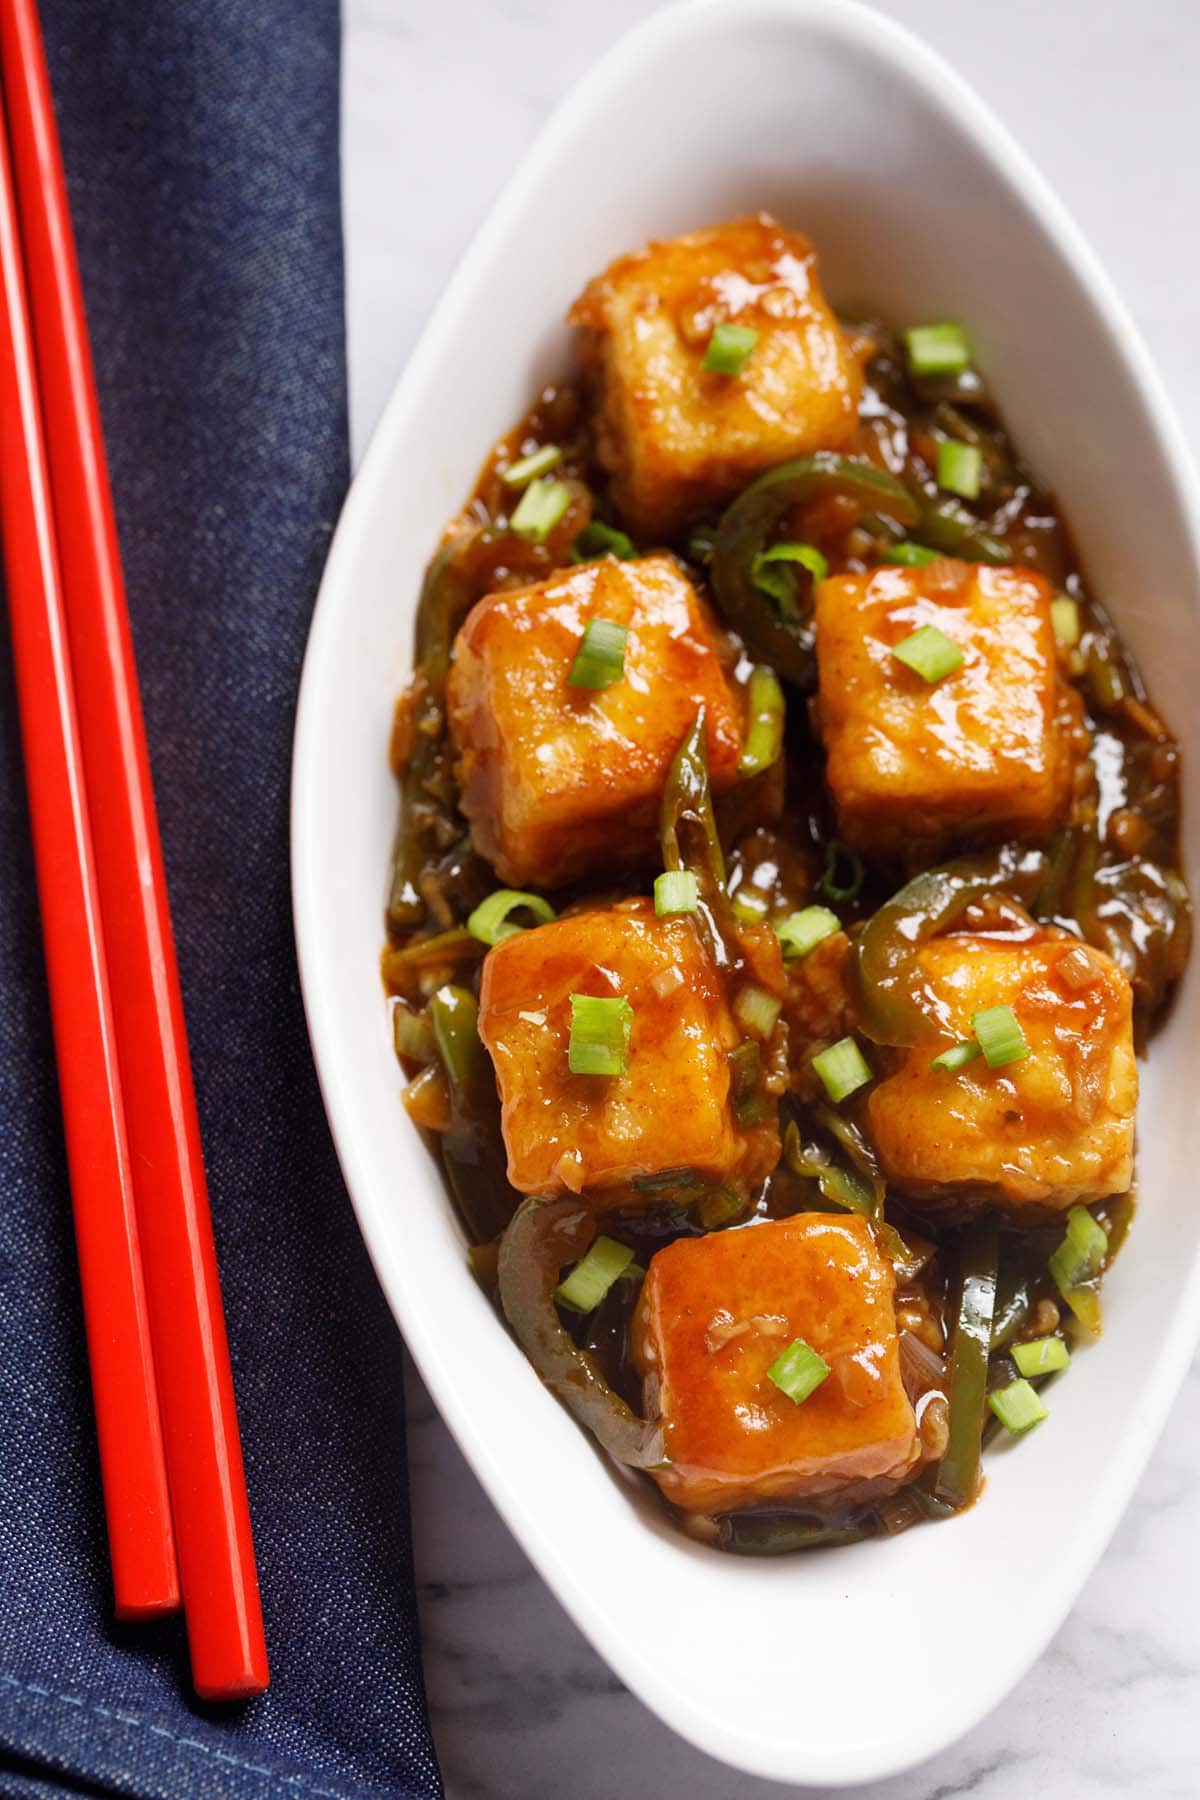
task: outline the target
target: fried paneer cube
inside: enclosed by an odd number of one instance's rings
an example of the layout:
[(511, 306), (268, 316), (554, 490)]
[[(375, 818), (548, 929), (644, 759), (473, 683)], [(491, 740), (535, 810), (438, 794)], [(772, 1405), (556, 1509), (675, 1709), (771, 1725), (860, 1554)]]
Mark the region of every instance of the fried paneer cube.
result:
[[(766, 1177), (779, 1158), (779, 1137), (773, 1115), (744, 1129), (737, 1124), (730, 1101), (729, 1053), (743, 1038), (727, 1005), (724, 985), (690, 915), (658, 918), (650, 900), (632, 899), (607, 910), (583, 911), (505, 939), (487, 954), (483, 967), (478, 1030), (493, 1060), (502, 1106), (502, 1125), (511, 1184), (525, 1193), (616, 1189), (646, 1175), (683, 1168), (742, 1189)], [(625, 1074), (617, 1076), (571, 1074), (568, 1063), (572, 994), (627, 998), (633, 1011)], [(755, 977), (761, 985), (778, 993), (783, 985), (778, 949), (764, 928), (756, 937)]]
[[(614, 497), (636, 533), (665, 539), (702, 511), (735, 495), (757, 472), (819, 449), (849, 448), (856, 430), (862, 371), (821, 291), (812, 245), (765, 214), (746, 217), (647, 247), (617, 260), (584, 291), (569, 318), (584, 329), (583, 357), (593, 368), (599, 384), (598, 455), (612, 475)], [(710, 372), (703, 367), (713, 329), (725, 323), (757, 334), (743, 366), (735, 375)]]
[[(680, 565), (667, 555), (622, 562), (612, 558), (566, 570), (537, 585), (488, 595), (474, 607), (456, 638), (447, 691), (448, 715), (464, 809), (476, 847), (507, 883), (551, 887), (573, 879), (591, 867), (641, 859), (655, 847), (661, 789), (672, 758), (701, 706), (705, 708), (711, 783), (718, 792), (735, 781), (742, 739), (741, 709), (724, 669), (717, 627)], [(586, 628), (596, 618), (626, 626), (623, 673), (600, 691), (570, 684), (569, 676)]]
[[(1138, 1085), (1131, 1017), (1131, 987), (1125, 975), (1107, 956), (1062, 934), (1043, 933), (1027, 941), (956, 934), (930, 940), (919, 952), (920, 978), (936, 1005), (940, 1036), (896, 1054), (899, 1066), (872, 1090), (867, 1101), (871, 1136), (889, 1182), (916, 1203), (941, 1207), (993, 1201), (1009, 1208), (1062, 1208), (1127, 1190), (1132, 1177), (1135, 1111)], [(981, 1056), (953, 1072), (931, 1068), (932, 1059), (955, 1042), (971, 1039), (973, 1014), (1000, 1005), (1011, 1005), (1030, 1053), (1022, 1059), (992, 1070)]]
[[(639, 1301), (634, 1334), (635, 1356), (645, 1384), (646, 1413), (662, 1419), (670, 1465), (655, 1474), (666, 1497), (686, 1510), (710, 1514), (768, 1502), (868, 1491), (884, 1493), (904, 1480), (921, 1454), (913, 1411), (900, 1376), (892, 1265), (879, 1251), (869, 1222), (859, 1216), (806, 1213), (759, 1225), (675, 1241), (652, 1257)], [(819, 1354), (832, 1371), (808, 1398), (797, 1404), (776, 1386), (766, 1371), (797, 1338)]]
[[(815, 603), (819, 681), (818, 719), (827, 754), (827, 774), (843, 838), (869, 853), (930, 860), (952, 843), (998, 841), (1011, 836), (1043, 840), (1060, 821), (1069, 802), (1077, 746), (1074, 691), (1058, 681), (1048, 582), (1034, 572), (944, 560), (919, 568), (890, 568), (836, 577), (818, 584)], [(962, 665), (932, 683), (896, 656), (895, 647), (924, 627), (936, 628), (962, 652)]]

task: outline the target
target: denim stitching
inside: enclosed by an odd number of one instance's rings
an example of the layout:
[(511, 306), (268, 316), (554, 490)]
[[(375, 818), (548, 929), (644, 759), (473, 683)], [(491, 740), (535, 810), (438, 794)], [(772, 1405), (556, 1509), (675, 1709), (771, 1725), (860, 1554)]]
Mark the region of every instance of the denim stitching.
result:
[(289, 1786), (303, 1788), (317, 1800), (345, 1800), (345, 1796), (324, 1788), (312, 1785), (305, 1776), (297, 1775), (278, 1775), (271, 1769), (221, 1751), (198, 1740), (181, 1736), (159, 1725), (143, 1721), (134, 1715), (117, 1713), (97, 1702), (88, 1702), (76, 1696), (59, 1693), (33, 1682), (24, 1682), (7, 1675), (0, 1675), (0, 1684), (23, 1693), (90, 1710), (98, 1715), (130, 1727), (147, 1730), (154, 1735), (167, 1738), (179, 1747), (197, 1750), (217, 1761)]

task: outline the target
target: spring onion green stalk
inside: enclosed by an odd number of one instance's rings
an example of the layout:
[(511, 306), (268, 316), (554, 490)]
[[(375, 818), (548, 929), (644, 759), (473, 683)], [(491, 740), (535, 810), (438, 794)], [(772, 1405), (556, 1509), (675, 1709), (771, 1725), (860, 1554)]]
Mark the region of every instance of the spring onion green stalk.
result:
[(618, 1462), (642, 1469), (662, 1467), (666, 1459), (661, 1426), (637, 1417), (607, 1383), (595, 1358), (575, 1344), (564, 1328), (554, 1302), (562, 1267), (582, 1260), (595, 1235), (596, 1223), (588, 1207), (573, 1197), (552, 1199), (534, 1196), (522, 1202), (501, 1239), (498, 1270), (501, 1305), (514, 1335), (546, 1385)]
[(711, 577), (716, 602), (727, 623), (743, 638), (757, 659), (770, 665), (781, 677), (809, 689), (815, 681), (814, 629), (810, 604), (786, 613), (755, 581), (757, 562), (794, 508), (830, 494), (855, 500), (865, 512), (886, 516), (903, 529), (916, 523), (920, 513), (918, 502), (900, 482), (865, 461), (820, 452), (773, 468), (752, 482), (722, 515), (713, 546)]
[(980, 492), (983, 465), (981, 450), (976, 446), (954, 440), (939, 442), (937, 450), (936, 479), (938, 487), (944, 491), (969, 499), (977, 498)]
[(774, 929), (780, 942), (785, 961), (806, 957), (820, 942), (841, 929), (840, 922), (835, 914), (827, 908), (814, 905), (802, 909), (775, 923)]
[(596, 617), (588, 622), (568, 676), (568, 685), (596, 691), (603, 690), (623, 677), (628, 627), (612, 620)]
[(1034, 1378), (1059, 1372), (1069, 1367), (1070, 1355), (1065, 1341), (1055, 1335), (1042, 1338), (1015, 1344), (1011, 1347), (1011, 1356), (1020, 1374), (1027, 1378)]
[(706, 349), (702, 367), (707, 372), (733, 377), (741, 373), (758, 340), (758, 332), (754, 329), (723, 321), (715, 326)]
[(815, 1181), (823, 1198), (835, 1207), (855, 1212), (872, 1219), (877, 1218), (882, 1202), (882, 1183), (876, 1184), (869, 1175), (834, 1163), (823, 1147), (805, 1144), (795, 1122), (790, 1122), (784, 1134), (783, 1155), (788, 1167), (803, 1179)]
[(698, 883), (696, 875), (686, 870), (665, 871), (657, 877), (654, 886), (654, 897), (656, 916), (663, 917), (695, 913), (698, 906)]
[(796, 1404), (803, 1404), (831, 1374), (830, 1365), (802, 1339), (797, 1338), (790, 1343), (768, 1368), (767, 1376), (778, 1389)]
[(990, 1338), (995, 1304), (998, 1264), (998, 1236), (995, 1222), (983, 1221), (968, 1228), (961, 1239), (958, 1308), (950, 1355), (948, 1442), (933, 1484), (933, 1497), (956, 1511), (974, 1502), (979, 1486), (981, 1440), (988, 1381)]
[(539, 477), (529, 483), (509, 519), (509, 528), (515, 536), (528, 543), (543, 543), (566, 512), (571, 502), (571, 489), (564, 481), (554, 481)]
[(931, 1061), (931, 1069), (939, 1071), (955, 1071), (965, 1066), (983, 1053), (978, 1041), (966, 1040), (957, 1043)]
[(989, 1067), (995, 1069), (1023, 1059), (1031, 1053), (1012, 1007), (1005, 1004), (981, 1010), (972, 1015), (971, 1026)]
[(779, 681), (773, 670), (764, 665), (757, 665), (752, 671), (748, 685), (746, 738), (739, 762), (739, 774), (745, 777), (757, 774), (769, 767), (778, 759), (782, 747), (785, 712), (784, 695)]
[(795, 578), (789, 564), (797, 564), (806, 569), (815, 582), (828, 576), (828, 562), (822, 553), (811, 545), (791, 542), (782, 542), (773, 545), (755, 556), (751, 571), (752, 579), (757, 587), (776, 601), (785, 615), (795, 617), (799, 615), (799, 609)]
[(900, 542), (890, 546), (883, 552), (883, 562), (890, 564), (909, 567), (922, 567), (940, 559), (941, 553), (918, 543), (908, 542)]
[(1081, 632), (1080, 610), (1077, 602), (1069, 597), (1059, 595), (1050, 602), (1051, 619), (1056, 642), (1064, 648), (1073, 648), (1079, 644)]
[(623, 531), (593, 518), (577, 537), (570, 551), (570, 559), (572, 563), (580, 564), (595, 560), (610, 553), (619, 560), (630, 560), (638, 554), (632, 539)]
[(1076, 1204), (1068, 1212), (1066, 1235), (1049, 1259), (1048, 1267), (1062, 1298), (1083, 1327), (1093, 1336), (1098, 1336), (1101, 1328), (1101, 1306), (1095, 1283), (1106, 1261), (1109, 1246), (1107, 1233), (1085, 1207)]
[(770, 1110), (768, 1100), (761, 1086), (762, 1066), (761, 1047), (757, 1041), (748, 1039), (727, 1054), (730, 1078), (730, 1101), (737, 1124), (744, 1130), (767, 1120)]
[(872, 1072), (854, 1038), (847, 1036), (814, 1056), (811, 1064), (820, 1079), (831, 1101), (838, 1104), (873, 1079)]
[(510, 913), (526, 909), (538, 923), (549, 923), (557, 917), (553, 907), (541, 896), (528, 892), (500, 888), (492, 893), (473, 910), (467, 921), (467, 929), (479, 941), (492, 947), (519, 932), (524, 928), (510, 920)]
[(853, 901), (862, 889), (865, 873), (862, 858), (856, 850), (839, 839), (831, 839), (826, 847), (824, 872), (820, 884), (820, 891), (835, 902)]
[(625, 997), (596, 997), (572, 993), (570, 997), (571, 1017), (568, 1050), (568, 1066), (571, 1073), (601, 1076), (621, 1076), (626, 1072), (633, 1019), (633, 1007)]
[(719, 1521), (718, 1543), (724, 1551), (742, 1555), (767, 1556), (791, 1554), (800, 1550), (853, 1543), (875, 1535), (878, 1528), (867, 1515), (847, 1525), (835, 1525), (814, 1517), (798, 1517), (785, 1514), (760, 1514), (750, 1511), (724, 1515)]
[(904, 332), (910, 372), (915, 376), (959, 374), (966, 370), (970, 362), (969, 346), (961, 326), (956, 323), (946, 322), (937, 324), (912, 327)]
[(770, 1037), (781, 1009), (781, 1002), (777, 997), (754, 985), (748, 985), (741, 988), (735, 998), (732, 1009), (735, 1019), (750, 1036), (765, 1040)]
[(633, 1262), (634, 1250), (604, 1235), (597, 1237), (582, 1259), (554, 1292), (558, 1304), (578, 1313), (589, 1313), (599, 1305), (613, 1284)]
[(926, 625), (920, 627), (893, 647), (893, 655), (932, 686), (962, 666), (964, 658), (962, 648), (936, 626)]
[(1013, 1437), (1021, 1436), (1049, 1417), (1048, 1410), (1037, 1393), (1027, 1380), (1019, 1379), (989, 1394), (988, 1403), (995, 1416)]
[(722, 1185), (704, 1193), (697, 1206), (697, 1214), (702, 1225), (708, 1230), (716, 1229), (738, 1217), (745, 1209), (745, 1200), (730, 1188)]
[(501, 471), (501, 479), (508, 486), (515, 488), (524, 487), (535, 478), (547, 474), (563, 460), (563, 451), (558, 445), (548, 444), (540, 447), (528, 455), (514, 462)]

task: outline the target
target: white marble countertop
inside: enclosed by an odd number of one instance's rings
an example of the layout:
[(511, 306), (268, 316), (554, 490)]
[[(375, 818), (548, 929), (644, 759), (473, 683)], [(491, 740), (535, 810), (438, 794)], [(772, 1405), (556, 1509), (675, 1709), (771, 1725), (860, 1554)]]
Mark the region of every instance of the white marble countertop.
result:
[[(654, 9), (649, 0), (453, 0), (434, 8), (415, 0), (345, 0), (344, 140), (352, 435), (357, 458), (432, 305), (489, 204), (561, 91), (627, 26)], [(973, 82), (1048, 174), (1108, 266), (1147, 337), (1200, 455), (1200, 359), (1195, 350), (1200, 264), (1194, 201), (1200, 169), (1200, 13), (1194, 0), (1007, 0), (1002, 7), (961, 0), (885, 0), (880, 8), (920, 32)], [(566, 1618), (489, 1505), (414, 1377), (408, 1405), (412, 1496), (429, 1700), (449, 1796), (493, 1800), (610, 1800), (627, 1793), (663, 1800), (766, 1800), (787, 1790), (731, 1772), (681, 1742), (625, 1691)], [(862, 1800), (1026, 1800), (1095, 1800), (1117, 1792), (1144, 1800), (1198, 1800), (1200, 1782), (1200, 1370), (1194, 1368), (1132, 1507), (1076, 1608), (1041, 1662), (998, 1712), (954, 1748), (913, 1774), (857, 1791)]]

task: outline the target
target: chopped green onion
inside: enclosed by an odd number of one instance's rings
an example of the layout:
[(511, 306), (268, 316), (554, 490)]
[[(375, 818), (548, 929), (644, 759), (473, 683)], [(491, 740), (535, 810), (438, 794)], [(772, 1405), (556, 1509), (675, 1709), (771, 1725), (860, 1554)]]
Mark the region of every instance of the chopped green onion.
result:
[(904, 334), (907, 348), (909, 368), (912, 375), (959, 374), (966, 370), (970, 361), (969, 347), (962, 327), (955, 323), (947, 322), (910, 328)]
[(628, 627), (604, 618), (593, 618), (588, 622), (568, 677), (568, 685), (598, 691), (606, 688), (622, 678)]
[(739, 888), (731, 898), (731, 905), (734, 915), (740, 923), (749, 925), (759, 923), (765, 918), (769, 908), (769, 900), (766, 895), (751, 887)]
[(1048, 1267), (1062, 1298), (1086, 1330), (1094, 1336), (1099, 1334), (1101, 1323), (1100, 1301), (1094, 1283), (1102, 1268), (1109, 1251), (1108, 1235), (1085, 1207), (1076, 1205), (1068, 1213), (1066, 1235), (1049, 1259)]
[(1067, 1217), (1066, 1240), (1076, 1252), (1079, 1259), (1080, 1274), (1091, 1277), (1100, 1272), (1108, 1251), (1108, 1234), (1086, 1207), (1077, 1204), (1071, 1207)]
[(739, 1024), (750, 1034), (764, 1040), (768, 1038), (773, 1030), (781, 1008), (781, 1001), (766, 991), (753, 985), (748, 985), (741, 988), (734, 1001), (732, 1010)]
[(889, 546), (884, 552), (883, 560), (890, 564), (912, 567), (921, 567), (938, 560), (941, 553), (918, 543), (901, 542)]
[(996, 1417), (1012, 1436), (1021, 1436), (1048, 1417), (1048, 1410), (1027, 1380), (1018, 1379), (1007, 1386), (989, 1394), (988, 1402)]
[(939, 488), (967, 499), (977, 498), (980, 492), (983, 464), (981, 451), (978, 447), (956, 440), (947, 440), (939, 443), (937, 448), (936, 479)]
[(758, 330), (722, 321), (714, 328), (705, 353), (703, 364), (705, 371), (730, 376), (740, 374), (758, 339)]
[(566, 513), (571, 501), (571, 490), (565, 482), (536, 478), (527, 486), (509, 520), (509, 529), (525, 542), (542, 543)]
[(627, 533), (594, 518), (577, 537), (570, 551), (570, 560), (574, 563), (585, 563), (610, 553), (619, 560), (628, 560), (637, 556), (636, 547)]
[(789, 564), (799, 564), (808, 570), (814, 581), (825, 579), (828, 573), (827, 559), (814, 547), (803, 543), (782, 542), (774, 545), (755, 555), (751, 567), (751, 576), (755, 586), (775, 600), (784, 614), (789, 617), (796, 617), (798, 613), (795, 579)]
[(527, 909), (539, 923), (551, 922), (557, 917), (553, 908), (542, 896), (518, 890), (500, 889), (492, 893), (473, 910), (467, 921), (467, 928), (474, 938), (490, 946), (494, 946), (519, 932), (522, 927), (510, 921), (509, 916), (514, 910)]
[(1048, 1336), (1026, 1342), (1014, 1344), (1011, 1349), (1012, 1358), (1022, 1377), (1036, 1377), (1059, 1372), (1068, 1366), (1070, 1358), (1066, 1343), (1058, 1336)]
[(1064, 648), (1073, 648), (1078, 644), (1081, 633), (1080, 613), (1078, 603), (1067, 596), (1058, 596), (1051, 601), (1050, 606), (1051, 619), (1056, 642)]
[(780, 941), (785, 961), (807, 956), (817, 944), (841, 929), (840, 922), (835, 914), (825, 907), (810, 906), (793, 913), (775, 924), (774, 929)]
[(873, 1217), (877, 1209), (875, 1195), (869, 1183), (854, 1171), (833, 1165), (822, 1170), (817, 1178), (822, 1194), (848, 1209), (868, 1217)]
[(555, 1299), (559, 1304), (579, 1313), (590, 1313), (599, 1305), (613, 1284), (632, 1264), (634, 1256), (632, 1249), (602, 1234), (597, 1237), (583, 1258), (556, 1290)]
[(634, 1009), (626, 997), (599, 997), (570, 994), (571, 1020), (568, 1050), (568, 1064), (570, 1073), (609, 1076), (624, 1075), (627, 1064)]
[(656, 878), (654, 886), (654, 896), (656, 916), (663, 917), (694, 913), (698, 905), (699, 888), (697, 875), (689, 871), (666, 871)]
[(765, 665), (756, 665), (749, 680), (747, 708), (748, 728), (738, 767), (740, 775), (747, 776), (759, 773), (769, 767), (778, 759), (782, 745), (785, 709), (783, 692), (779, 681), (773, 670)]
[(745, 1202), (728, 1186), (720, 1186), (705, 1193), (699, 1203), (697, 1210), (701, 1224), (707, 1229), (714, 1229), (737, 1217), (744, 1209)]
[(956, 1044), (932, 1060), (931, 1069), (941, 1071), (954, 1071), (968, 1064), (982, 1053), (980, 1044), (973, 1040), (966, 1040)]
[(995, 1069), (1023, 1059), (1029, 1055), (1029, 1048), (1012, 1007), (1008, 1005), (999, 1005), (976, 1012), (971, 1018), (971, 1025), (989, 1067)]
[(812, 1065), (832, 1101), (837, 1104), (873, 1079), (872, 1072), (854, 1038), (848, 1035), (812, 1058)]
[[(850, 901), (856, 898), (861, 889), (864, 878), (864, 866), (861, 857), (857, 851), (839, 839), (831, 839), (826, 847), (825, 867), (820, 886), (821, 893), (835, 902)], [(844, 864), (845, 878), (841, 880), (837, 879), (839, 873), (838, 862)]]
[(559, 446), (551, 444), (542, 446), (528, 455), (511, 464), (500, 473), (505, 484), (513, 488), (522, 487), (535, 478), (544, 475), (557, 466), (563, 460), (563, 451)]
[(919, 628), (893, 647), (893, 655), (929, 683), (935, 684), (961, 666), (964, 660), (962, 648), (936, 626), (926, 625)]
[(779, 1355), (767, 1370), (767, 1375), (777, 1388), (796, 1404), (802, 1404), (830, 1376), (831, 1369), (824, 1359), (803, 1340), (797, 1338)]
[(740, 1127), (747, 1128), (762, 1122), (768, 1116), (769, 1106), (760, 1084), (762, 1068), (761, 1048), (758, 1042), (749, 1039), (727, 1054), (730, 1079), (730, 1100), (736, 1121)]

